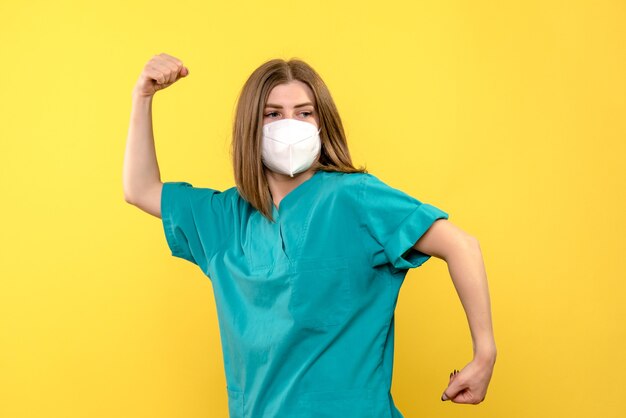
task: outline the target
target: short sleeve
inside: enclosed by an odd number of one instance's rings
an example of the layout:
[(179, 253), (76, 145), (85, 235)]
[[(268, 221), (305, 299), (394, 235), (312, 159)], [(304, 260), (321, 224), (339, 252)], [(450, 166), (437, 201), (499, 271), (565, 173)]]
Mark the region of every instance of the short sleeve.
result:
[(161, 200), (161, 214), (162, 224), (166, 239), (172, 255), (189, 261), (199, 266), (203, 271), (207, 272), (208, 262), (217, 252), (228, 237), (228, 232), (234, 230), (230, 224), (232, 209), (228, 202), (228, 197), (226, 193), (215, 189), (195, 187), (191, 184), (186, 182), (165, 182), (162, 189)]
[(416, 250), (412, 247), (437, 219), (448, 219), (448, 213), (428, 203), (424, 203), (402, 191), (388, 185), (372, 174), (364, 173), (361, 180), (359, 196), (360, 203), (359, 210), (362, 225), (368, 233), (366, 247), (371, 253), (373, 267), (389, 263), (397, 269), (406, 269), (418, 267), (428, 260), (431, 256)]

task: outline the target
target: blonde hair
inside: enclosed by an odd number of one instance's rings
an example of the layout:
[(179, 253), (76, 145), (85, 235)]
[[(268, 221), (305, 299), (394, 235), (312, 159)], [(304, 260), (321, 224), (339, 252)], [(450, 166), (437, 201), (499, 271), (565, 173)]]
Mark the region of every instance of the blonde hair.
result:
[(263, 130), (263, 111), (269, 95), (275, 86), (298, 80), (308, 85), (314, 94), (315, 108), (319, 118), (321, 145), (320, 158), (311, 166), (314, 170), (332, 171), (350, 173), (367, 173), (366, 168), (355, 168), (352, 163), (341, 119), (327, 86), (316, 71), (303, 60), (293, 58), (287, 61), (283, 59), (272, 59), (259, 66), (249, 77), (242, 88), (237, 101), (232, 136), (231, 153), (233, 164), (235, 182), (240, 195), (272, 222), (272, 200), (261, 156), (261, 150)]

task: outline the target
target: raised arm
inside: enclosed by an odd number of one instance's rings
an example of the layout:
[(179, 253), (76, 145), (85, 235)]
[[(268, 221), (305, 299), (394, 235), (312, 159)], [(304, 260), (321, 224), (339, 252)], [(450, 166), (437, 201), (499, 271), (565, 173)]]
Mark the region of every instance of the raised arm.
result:
[(162, 186), (155, 148), (152, 120), (152, 103), (155, 93), (171, 85), (179, 79), (188, 75), (189, 71), (178, 58), (162, 53), (153, 57), (145, 66), (132, 92), (132, 107), (123, 167), (123, 183), (124, 197), (127, 202), (157, 217), (161, 218), (160, 203)]

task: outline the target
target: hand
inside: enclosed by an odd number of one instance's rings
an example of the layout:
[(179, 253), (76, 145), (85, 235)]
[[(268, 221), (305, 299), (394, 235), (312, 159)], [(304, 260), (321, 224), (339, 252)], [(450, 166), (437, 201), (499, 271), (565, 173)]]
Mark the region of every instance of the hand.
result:
[(162, 53), (152, 57), (150, 61), (146, 64), (134, 88), (134, 94), (142, 96), (152, 96), (158, 91), (168, 87), (181, 78), (185, 77), (189, 74), (189, 70), (183, 66), (182, 61), (168, 54)]
[(456, 370), (450, 374), (450, 379), (447, 387), (442, 395), (441, 401), (450, 400), (454, 403), (473, 404), (477, 404), (484, 401), (489, 383), (493, 372), (495, 361), (491, 361), (479, 360), (475, 358), (460, 371)]

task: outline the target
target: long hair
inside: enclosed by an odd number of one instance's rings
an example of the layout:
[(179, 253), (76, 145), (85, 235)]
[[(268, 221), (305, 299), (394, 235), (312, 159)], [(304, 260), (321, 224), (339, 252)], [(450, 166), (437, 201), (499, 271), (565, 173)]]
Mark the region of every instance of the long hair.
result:
[(308, 85), (313, 92), (315, 101), (314, 105), (319, 117), (321, 146), (320, 157), (311, 167), (315, 172), (319, 170), (352, 173), (356, 172), (363, 173), (368, 171), (363, 167), (358, 169), (353, 166), (348, 148), (345, 134), (340, 116), (328, 88), (317, 72), (307, 63), (297, 58), (293, 58), (287, 61), (283, 59), (272, 59), (259, 66), (250, 76), (242, 88), (237, 101), (232, 135), (231, 152), (236, 186), (240, 195), (268, 219), (273, 222), (272, 213), (272, 200), (261, 157), (263, 129), (263, 111), (270, 93), (275, 86), (298, 80)]

